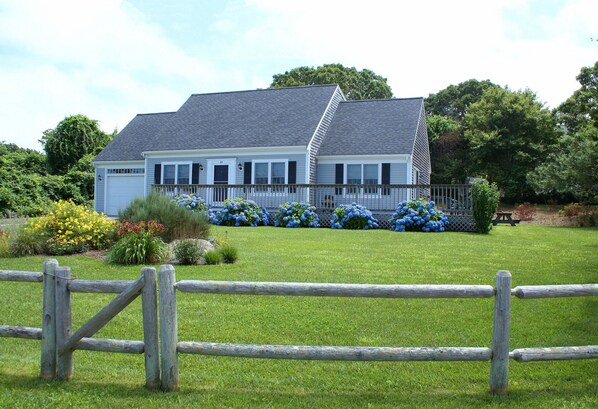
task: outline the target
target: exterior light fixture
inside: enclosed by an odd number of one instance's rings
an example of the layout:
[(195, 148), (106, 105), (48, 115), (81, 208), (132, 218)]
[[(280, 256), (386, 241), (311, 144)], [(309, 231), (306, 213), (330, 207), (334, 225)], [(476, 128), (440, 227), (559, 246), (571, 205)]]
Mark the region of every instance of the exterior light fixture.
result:
[(240, 161), (240, 163), (238, 163), (238, 170), (241, 171), (243, 170), (243, 165)]

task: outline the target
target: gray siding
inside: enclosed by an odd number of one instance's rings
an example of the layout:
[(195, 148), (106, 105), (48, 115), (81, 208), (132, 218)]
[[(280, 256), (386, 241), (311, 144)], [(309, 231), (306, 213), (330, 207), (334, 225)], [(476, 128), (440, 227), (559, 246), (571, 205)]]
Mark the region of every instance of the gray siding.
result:
[(335, 113), (341, 101), (345, 100), (339, 87), (338, 86), (331, 100), (328, 108), (322, 118), (321, 122), (312, 139), (309, 154), (310, 167), (309, 174), (309, 183), (312, 184), (317, 182), (317, 154), (332, 121)]
[[(105, 212), (104, 206), (105, 192), (106, 168), (95, 168), (95, 180), (94, 187), (95, 185), (94, 198), (94, 210), (98, 212)], [(102, 182), (98, 181), (100, 176), (102, 178)]]
[[(237, 163), (250, 162), (254, 160), (285, 160), (297, 162), (297, 183), (301, 184), (305, 183), (306, 163), (306, 154), (296, 154), (288, 155), (274, 154), (272, 155), (226, 155), (210, 157), (209, 160), (226, 159), (235, 159)], [(169, 158), (148, 158), (146, 161), (146, 193), (151, 192), (151, 187), (154, 183), (155, 169), (155, 165), (164, 162), (186, 162), (199, 163), (203, 166), (204, 170), (199, 172), (199, 184), (208, 184), (207, 175), (208, 171), (207, 167), (208, 159), (204, 157), (192, 156), (187, 157)], [(243, 184), (244, 178), (244, 171), (235, 166), (235, 170), (236, 184)]]
[[(316, 183), (321, 184), (335, 184), (335, 164), (326, 163), (328, 164), (317, 164), (317, 179)], [(407, 184), (407, 163), (391, 163), (390, 170), (390, 184)], [(340, 160), (339, 163), (343, 163)]]
[[(429, 147), (426, 122), (425, 119), (425, 113), (422, 107), (413, 149), (413, 166), (419, 170), (419, 184), (430, 184), (430, 179), (431, 169)], [(413, 183), (415, 183), (415, 172), (412, 172)]]

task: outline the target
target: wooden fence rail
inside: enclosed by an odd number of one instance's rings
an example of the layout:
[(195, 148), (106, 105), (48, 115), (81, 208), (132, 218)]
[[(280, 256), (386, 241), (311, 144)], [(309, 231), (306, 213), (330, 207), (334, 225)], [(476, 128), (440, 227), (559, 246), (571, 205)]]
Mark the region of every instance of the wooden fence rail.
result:
[[(169, 391), (178, 389), (179, 380), (178, 354), (192, 354), (252, 358), (361, 361), (490, 361), (490, 392), (504, 395), (508, 390), (508, 368), (510, 359), (520, 362), (558, 360), (598, 359), (598, 345), (509, 349), (510, 331), (510, 303), (513, 296), (523, 299), (592, 296), (598, 296), (598, 284), (585, 284), (511, 287), (511, 275), (507, 270), (496, 273), (495, 286), (481, 285), (385, 285), (359, 284), (213, 281), (185, 280), (176, 282), (175, 271), (172, 265), (161, 265), (157, 278), (155, 268), (143, 268), (138, 280), (72, 280), (70, 267), (59, 267), (57, 260), (45, 260), (42, 273), (0, 270), (0, 281), (43, 283), (43, 307), (42, 328), (0, 325), (0, 337), (11, 337), (41, 340), (41, 378), (69, 380), (74, 374), (73, 353), (76, 349), (95, 351), (138, 354), (144, 354), (146, 387), (163, 389)], [(176, 290), (183, 292), (215, 294), (391, 298), (494, 298), (494, 317), (491, 347), (384, 347), (241, 344), (187, 341), (178, 342)], [(143, 341), (94, 338), (91, 337), (139, 295), (142, 302)], [(73, 292), (88, 293), (117, 293), (116, 297), (76, 331), (72, 332), (71, 296)], [(160, 298), (158, 315), (158, 293)]]

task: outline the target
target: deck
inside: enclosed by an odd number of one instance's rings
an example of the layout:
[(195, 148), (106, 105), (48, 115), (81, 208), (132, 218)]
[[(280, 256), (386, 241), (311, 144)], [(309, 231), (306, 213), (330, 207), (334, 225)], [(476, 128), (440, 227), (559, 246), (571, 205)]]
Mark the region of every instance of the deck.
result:
[(200, 197), (214, 209), (220, 209), (227, 198), (241, 198), (254, 201), (272, 214), (276, 212), (279, 206), (286, 202), (302, 201), (311, 203), (315, 207), (323, 226), (329, 226), (333, 210), (341, 204), (357, 203), (368, 208), (379, 221), (382, 228), (390, 228), (389, 219), (400, 201), (420, 198), (434, 201), (437, 207), (445, 213), (449, 219), (448, 230), (459, 231), (475, 231), (471, 208), (471, 185), (380, 185), (296, 184), (264, 185), (195, 185), (153, 185), (153, 189), (159, 193), (173, 197), (180, 194), (194, 194)]

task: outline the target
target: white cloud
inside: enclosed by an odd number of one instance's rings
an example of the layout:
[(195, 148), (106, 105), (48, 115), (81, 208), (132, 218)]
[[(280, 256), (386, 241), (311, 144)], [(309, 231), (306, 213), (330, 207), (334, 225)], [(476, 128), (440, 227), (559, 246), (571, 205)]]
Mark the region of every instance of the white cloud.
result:
[[(387, 78), (397, 96), (423, 96), (470, 78), (487, 79), (514, 89), (529, 88), (538, 93), (539, 98), (555, 106), (566, 99), (578, 86), (574, 78), (583, 65), (591, 65), (596, 59), (598, 48), (589, 41), (598, 11), (598, 2), (586, 0), (575, 0), (564, 3), (555, 15), (536, 16), (534, 7), (543, 6), (520, 0), (493, 2), (467, 1), (450, 1), (402, 2), (373, 0), (366, 3), (359, 1), (326, 1), (304, 0), (299, 7), (296, 3), (273, 0), (247, 0), (247, 3), (269, 14), (268, 24), (257, 29), (263, 34), (257, 38), (255, 29), (249, 45), (262, 42), (268, 37), (277, 43), (273, 49), (284, 49), (285, 53), (294, 55), (312, 65), (335, 62), (371, 69)], [(521, 13), (523, 24), (536, 20), (544, 37), (532, 40), (518, 36), (510, 16)]]
[(168, 40), (159, 27), (148, 22), (140, 12), (120, 1), (86, 1), (64, 0), (48, 2), (21, 0), (17, 2), (2, 2), (0, 9), (0, 45), (9, 53), (2, 58), (9, 62), (0, 68), (0, 81), (3, 97), (0, 103), (0, 140), (13, 141), (22, 146), (40, 148), (37, 142), (43, 130), (53, 127), (67, 115), (82, 113), (99, 120), (106, 131), (111, 131), (117, 126), (120, 130), (138, 112), (151, 112), (177, 109), (189, 93), (189, 88), (206, 88), (218, 75), (213, 67), (188, 54)]

